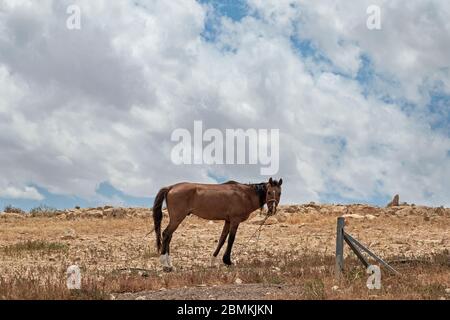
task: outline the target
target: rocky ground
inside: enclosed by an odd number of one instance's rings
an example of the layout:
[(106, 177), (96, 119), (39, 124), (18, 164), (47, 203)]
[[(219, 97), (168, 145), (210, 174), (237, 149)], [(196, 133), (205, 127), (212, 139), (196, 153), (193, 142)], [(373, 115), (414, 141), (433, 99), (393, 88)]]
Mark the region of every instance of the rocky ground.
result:
[[(102, 277), (107, 274), (137, 272), (154, 274), (163, 278), (154, 243), (153, 225), (150, 209), (101, 207), (89, 209), (77, 209), (54, 212), (48, 216), (44, 213), (32, 215), (9, 213), (0, 213), (0, 271), (4, 279), (37, 270), (63, 270), (73, 264), (80, 265), (84, 274)], [(346, 217), (346, 231), (366, 245), (381, 257), (418, 258), (422, 259), (438, 254), (448, 255), (450, 247), (450, 209), (408, 205), (381, 208), (358, 204), (352, 205), (320, 205), (311, 203), (304, 205), (292, 205), (279, 208), (277, 215), (268, 219), (260, 234), (253, 237), (263, 218), (258, 212), (253, 213), (250, 220), (240, 226), (232, 256), (237, 268), (253, 261), (272, 261), (275, 256), (289, 256), (293, 259), (307, 255), (333, 256), (335, 248), (336, 218), (340, 216)], [(175, 268), (174, 275), (210, 267), (210, 256), (214, 250), (222, 228), (222, 223), (205, 221), (190, 215), (172, 237), (171, 255)], [(208, 298), (207, 289), (195, 286), (186, 289), (182, 286), (173, 292), (168, 290), (165, 297), (178, 297), (196, 296), (190, 291), (207, 292), (202, 297)], [(256, 297), (260, 297), (259, 290), (268, 292), (271, 297), (279, 288), (262, 285), (256, 292)], [(113, 296), (124, 299), (143, 297), (137, 293)], [(158, 287), (154, 296), (146, 294), (145, 298), (164, 298)], [(234, 292), (231, 287), (222, 292)], [(33, 249), (38, 240), (40, 248)], [(220, 290), (212, 290), (220, 297)], [(231, 280), (231, 286), (238, 285)], [(346, 248), (346, 255), (351, 253)], [(164, 224), (168, 221), (165, 215)], [(273, 268), (281, 267), (274, 264)]]

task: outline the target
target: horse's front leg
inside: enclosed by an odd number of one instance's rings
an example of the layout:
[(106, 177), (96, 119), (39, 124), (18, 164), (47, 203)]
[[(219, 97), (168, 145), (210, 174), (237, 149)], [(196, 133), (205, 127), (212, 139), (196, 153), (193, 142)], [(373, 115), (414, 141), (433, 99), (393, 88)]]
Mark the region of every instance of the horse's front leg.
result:
[(239, 222), (231, 222), (230, 225), (230, 229), (229, 233), (228, 242), (227, 246), (226, 251), (223, 257), (223, 262), (227, 265), (232, 265), (231, 258), (231, 253), (237, 230), (239, 226)]
[(213, 266), (219, 253), (225, 242), (230, 230), (230, 222), (226, 220), (223, 228), (222, 233), (219, 240), (218, 245), (215, 251), (211, 260), (211, 265)]

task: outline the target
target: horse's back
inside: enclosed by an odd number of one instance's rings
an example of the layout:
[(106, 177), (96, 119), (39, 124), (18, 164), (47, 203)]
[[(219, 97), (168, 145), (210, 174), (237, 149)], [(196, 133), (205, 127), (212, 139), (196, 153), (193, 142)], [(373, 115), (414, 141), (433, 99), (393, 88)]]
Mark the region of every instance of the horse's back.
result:
[(169, 210), (192, 213), (206, 219), (219, 220), (227, 219), (231, 216), (242, 212), (244, 207), (246, 207), (245, 202), (248, 201), (244, 191), (245, 186), (238, 183), (214, 184), (188, 183), (180, 183), (171, 187), (168, 196), (168, 201)]
[(234, 194), (238, 191), (242, 190), (241, 185), (237, 183), (215, 184), (188, 183), (187, 183), (180, 183), (172, 186), (169, 192), (169, 196), (186, 197), (201, 197), (208, 196), (212, 197), (217, 196), (223, 197), (230, 196)]

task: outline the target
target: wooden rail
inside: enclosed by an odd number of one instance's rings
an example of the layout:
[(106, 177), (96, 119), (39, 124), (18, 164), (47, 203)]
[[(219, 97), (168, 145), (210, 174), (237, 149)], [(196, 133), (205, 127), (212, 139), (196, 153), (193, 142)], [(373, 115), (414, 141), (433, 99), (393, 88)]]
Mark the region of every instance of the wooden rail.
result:
[(344, 240), (366, 268), (370, 265), (367, 259), (366, 259), (361, 251), (365, 252), (371, 257), (377, 261), (390, 271), (395, 274), (401, 274), (386, 262), (371, 251), (357, 240), (347, 233), (346, 233), (344, 229), (345, 225), (345, 217), (338, 217), (337, 222), (336, 247), (336, 263), (335, 270), (336, 278), (340, 279), (342, 276), (344, 268)]

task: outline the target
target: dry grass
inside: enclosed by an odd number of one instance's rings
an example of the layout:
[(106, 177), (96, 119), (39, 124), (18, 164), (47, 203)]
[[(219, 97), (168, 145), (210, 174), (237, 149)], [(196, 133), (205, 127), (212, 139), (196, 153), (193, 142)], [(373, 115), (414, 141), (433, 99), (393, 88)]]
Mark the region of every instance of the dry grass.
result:
[(42, 240), (34, 240), (32, 241), (28, 240), (28, 241), (16, 243), (17, 244), (8, 245), (2, 248), (4, 254), (8, 256), (16, 256), (26, 254), (30, 252), (39, 252), (43, 254), (47, 254), (57, 252), (68, 252), (68, 247), (66, 244), (57, 242), (50, 242)]
[[(422, 216), (400, 217), (382, 216), (373, 221), (359, 220), (348, 220), (346, 230), (386, 260), (415, 260), (415, 263), (397, 263), (393, 266), (401, 272), (402, 276), (394, 276), (382, 271), (382, 290), (368, 290), (366, 286), (367, 274), (347, 247), (345, 263), (346, 269), (344, 280), (336, 281), (334, 275), (334, 254), (336, 223), (336, 215), (307, 213), (292, 216), (282, 223), (264, 227), (259, 242), (248, 240), (258, 226), (246, 223), (240, 227), (233, 254), (236, 267), (209, 267), (210, 254), (214, 251), (223, 223), (209, 223), (190, 216), (175, 233), (171, 247), (171, 252), (176, 271), (168, 275), (161, 270), (154, 243), (154, 234), (147, 235), (152, 228), (152, 220), (147, 218), (99, 219), (82, 219), (68, 220), (42, 216), (17, 220), (0, 221), (0, 299), (108, 299), (113, 295), (119, 297), (121, 293), (203, 286), (219, 286), (234, 284), (238, 277), (245, 284), (273, 284), (285, 288), (276, 293), (255, 298), (262, 299), (432, 299), (449, 298), (445, 291), (450, 285), (449, 242), (448, 230), (450, 222), (449, 216), (438, 216), (426, 221)], [(69, 291), (66, 287), (66, 268), (73, 264), (79, 265), (82, 271), (82, 291)], [(73, 238), (64, 237), (73, 233)]]
[(108, 299), (104, 285), (105, 284), (91, 277), (82, 280), (82, 290), (67, 290), (65, 269), (43, 268), (39, 267), (32, 270), (27, 269), (19, 270), (14, 274), (9, 276), (0, 276), (0, 299), (7, 300), (76, 300), (80, 299), (87, 300), (99, 300)]
[[(220, 267), (208, 267), (169, 274), (162, 274), (156, 270), (118, 270), (111, 272), (104, 272), (100, 270), (83, 277), (82, 290), (72, 292), (66, 288), (65, 268), (39, 268), (31, 270), (20, 270), (11, 277), (0, 276), (0, 299), (109, 299), (113, 295), (124, 293), (188, 287), (203, 285), (207, 286), (233, 284), (238, 277), (245, 283), (263, 283), (296, 286), (300, 289), (294, 294), (289, 292), (265, 298), (284, 299), (437, 299), (446, 296), (445, 289), (449, 286), (450, 268), (447, 254), (437, 255), (426, 263), (409, 264), (398, 267), (403, 275), (395, 276), (383, 271), (382, 290), (369, 290), (366, 286), (367, 275), (357, 260), (348, 257), (345, 262), (347, 270), (343, 279), (338, 282), (334, 279), (333, 256), (322, 256), (318, 255), (298, 257), (297, 252), (281, 255), (273, 255), (265, 261), (255, 259), (234, 268)], [(339, 288), (332, 290), (336, 284)]]

